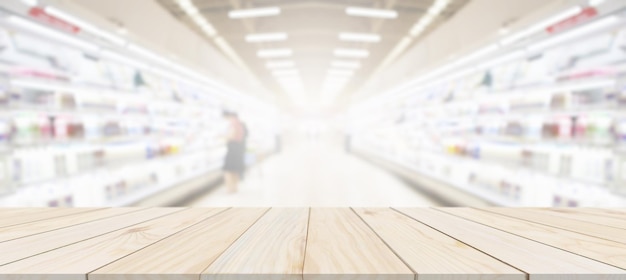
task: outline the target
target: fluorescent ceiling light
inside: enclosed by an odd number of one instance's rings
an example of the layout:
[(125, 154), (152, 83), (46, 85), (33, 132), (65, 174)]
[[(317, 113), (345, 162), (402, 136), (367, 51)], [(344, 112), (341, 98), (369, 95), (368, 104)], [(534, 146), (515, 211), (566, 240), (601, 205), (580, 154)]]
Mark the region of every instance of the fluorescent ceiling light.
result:
[(266, 67), (269, 69), (274, 69), (291, 68), (295, 66), (295, 63), (292, 61), (287, 60), (283, 60), (281, 61), (271, 61), (266, 64)]
[(428, 13), (432, 15), (437, 15), (441, 13), (449, 3), (449, 0), (438, 0), (429, 8)]
[(243, 10), (234, 10), (229, 12), (229, 17), (233, 19), (260, 17), (273, 16), (278, 15), (281, 13), (281, 9), (278, 7), (268, 7), (266, 8), (247, 9)]
[(190, 15), (193, 14), (198, 14), (199, 12), (199, 11), (195, 5), (193, 4), (191, 0), (176, 0), (177, 4), (188, 14)]
[(259, 50), (257, 53), (258, 57), (264, 58), (279, 57), (288, 57), (293, 55), (293, 51), (290, 49), (266, 49), (262, 50)]
[(604, 0), (589, 0), (588, 3), (588, 5), (593, 7), (598, 6), (604, 3), (606, 1)]
[(217, 35), (217, 31), (210, 23), (206, 22), (206, 24), (200, 26), (203, 31), (210, 37), (213, 37)]
[(339, 38), (341, 41), (356, 42), (362, 42), (371, 43), (380, 42), (381, 40), (381, 36), (377, 34), (359, 33), (358, 33), (343, 32), (339, 34)]
[(338, 68), (353, 69), (357, 69), (361, 67), (361, 65), (359, 62), (355, 61), (333, 61), (331, 64), (332, 67)]
[(353, 7), (348, 7), (346, 10), (346, 14), (352, 16), (370, 17), (375, 18), (393, 19), (398, 17), (398, 12), (393, 10), (375, 9), (371, 8)]
[(571, 40), (576, 38), (582, 36), (592, 33), (598, 30), (612, 25), (620, 21), (617, 16), (608, 16), (610, 17), (603, 18), (568, 32), (545, 40), (535, 44), (528, 47), (528, 49), (532, 51), (536, 51), (551, 47), (561, 43), (565, 41)]
[(115, 44), (122, 46), (126, 44), (126, 41), (122, 38), (111, 34), (91, 24), (84, 21), (56, 8), (49, 6), (45, 8), (45, 12), (75, 25), (80, 27), (85, 30), (95, 35), (105, 39)]
[(552, 25), (570, 17), (579, 14), (582, 10), (581, 6), (576, 6), (566, 10), (547, 19), (515, 34), (505, 38), (501, 42), (502, 45), (508, 45), (516, 42), (532, 34), (540, 31)]
[(214, 40), (215, 42), (222, 51), (233, 61), (239, 65), (243, 68), (246, 69), (246, 65), (245, 64), (233, 49), (223, 37), (219, 37)]
[(427, 13), (415, 24), (414, 25), (409, 32), (410, 35), (415, 37), (425, 30), (428, 25), (429, 25), (434, 21), (435, 17), (433, 14)]
[(409, 33), (410, 35), (414, 37), (419, 35), (420, 34), (424, 31), (426, 27), (420, 24), (415, 24), (411, 29)]
[(334, 55), (338, 57), (345, 57), (360, 58), (364, 58), (369, 56), (369, 51), (361, 49), (335, 49), (334, 51)]
[(200, 12), (196, 6), (189, 0), (177, 0), (177, 3), (181, 8), (204, 32), (206, 34), (210, 37), (215, 37), (218, 32), (214, 27), (204, 16), (200, 14)]
[(269, 33), (251, 34), (246, 36), (245, 39), (248, 42), (267, 42), (282, 41), (287, 40), (288, 36), (286, 33), (282, 32), (279, 32), (275, 33)]
[(21, 2), (30, 7), (32, 7), (38, 5), (38, 1), (36, 0), (21, 0)]
[(88, 51), (97, 52), (100, 48), (93, 44), (85, 42), (74, 37), (48, 28), (24, 19), (16, 16), (9, 16), (8, 21), (13, 24), (39, 34), (62, 42), (66, 44)]

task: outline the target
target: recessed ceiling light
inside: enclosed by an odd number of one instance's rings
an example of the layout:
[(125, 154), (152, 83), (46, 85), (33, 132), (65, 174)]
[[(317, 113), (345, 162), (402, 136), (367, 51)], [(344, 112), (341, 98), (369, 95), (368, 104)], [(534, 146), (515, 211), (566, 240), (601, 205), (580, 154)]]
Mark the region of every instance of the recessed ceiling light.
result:
[(348, 7), (346, 10), (346, 14), (353, 16), (370, 17), (376, 18), (393, 19), (398, 17), (398, 12), (394, 10), (376, 9), (371, 8), (353, 7)]
[(249, 18), (258, 17), (263, 17), (279, 15), (281, 13), (281, 9), (278, 7), (269, 7), (265, 8), (260, 8), (240, 10), (234, 10), (229, 12), (229, 17), (233, 19)]
[(290, 49), (266, 49), (262, 50), (259, 50), (257, 53), (258, 57), (264, 58), (279, 57), (288, 57), (293, 55), (293, 51)]
[(246, 36), (245, 39), (248, 42), (265, 42), (282, 41), (287, 40), (288, 36), (286, 33), (282, 32), (279, 32), (275, 33), (267, 33), (251, 34)]
[(343, 32), (339, 34), (339, 39), (343, 41), (356, 42), (364, 42), (369, 43), (380, 42), (381, 40), (381, 36), (377, 34), (361, 33), (360, 33)]
[(287, 60), (283, 60), (281, 61), (271, 61), (266, 64), (266, 67), (269, 69), (274, 69), (291, 68), (295, 66), (295, 64), (293, 61)]
[(338, 57), (345, 57), (360, 58), (364, 58), (369, 56), (369, 51), (362, 49), (335, 49), (334, 51), (334, 55)]

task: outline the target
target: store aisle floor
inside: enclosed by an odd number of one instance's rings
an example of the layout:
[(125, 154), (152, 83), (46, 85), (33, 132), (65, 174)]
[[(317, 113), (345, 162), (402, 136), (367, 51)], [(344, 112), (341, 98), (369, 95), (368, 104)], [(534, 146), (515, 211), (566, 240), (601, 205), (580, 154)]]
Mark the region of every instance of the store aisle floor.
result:
[(435, 206), (436, 202), (432, 201), (387, 172), (357, 157), (347, 154), (338, 147), (316, 142), (305, 142), (286, 149), (282, 152), (269, 158), (261, 164), (249, 170), (237, 193), (233, 194), (228, 194), (225, 186), (221, 186), (206, 196), (194, 201), (191, 206), (218, 207), (234, 206), (241, 207), (253, 207), (257, 206), (272, 207), (337, 207), (358, 206), (380, 207), (399, 206), (412, 207)]

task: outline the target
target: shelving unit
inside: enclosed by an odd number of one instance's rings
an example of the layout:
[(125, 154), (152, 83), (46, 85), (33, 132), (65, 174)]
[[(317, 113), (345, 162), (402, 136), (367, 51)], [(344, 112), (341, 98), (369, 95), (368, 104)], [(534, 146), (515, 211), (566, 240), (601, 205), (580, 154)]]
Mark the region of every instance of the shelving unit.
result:
[[(353, 146), (362, 151), (373, 152), (401, 166), (468, 192), (498, 205), (507, 206), (618, 206), (626, 203), (626, 152), (626, 68), (626, 29), (622, 27), (624, 9), (603, 17), (612, 17), (616, 22), (598, 31), (576, 39), (585, 41), (564, 40), (559, 44), (541, 50), (532, 45), (515, 45), (502, 50), (487, 60), (475, 61), (472, 66), (459, 66), (436, 80), (426, 81), (400, 93), (356, 106), (351, 113)], [(553, 38), (543, 36), (539, 43), (547, 42)]]
[(171, 75), (153, 63), (137, 64), (135, 59), (118, 59), (124, 55), (104, 55), (119, 51), (106, 45), (100, 46), (101, 50), (87, 52), (40, 36), (3, 22), (0, 26), (0, 206), (126, 206), (194, 178), (219, 170), (225, 153), (224, 137), (227, 123), (220, 117), (223, 109), (236, 109), (245, 118), (250, 116), (249, 152), (266, 154), (274, 149), (273, 107), (240, 94), (220, 93), (221, 88), (213, 88), (179, 75)]

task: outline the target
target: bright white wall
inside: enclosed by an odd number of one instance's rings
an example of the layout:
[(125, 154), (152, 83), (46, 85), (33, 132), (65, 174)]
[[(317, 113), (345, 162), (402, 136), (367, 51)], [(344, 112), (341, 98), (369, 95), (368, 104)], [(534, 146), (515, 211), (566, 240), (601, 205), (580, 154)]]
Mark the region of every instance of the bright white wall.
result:
[(166, 58), (172, 59), (207, 74), (210, 78), (224, 83), (245, 93), (255, 95), (270, 101), (273, 97), (264, 87), (260, 85), (257, 79), (232, 62), (207, 40), (191, 30), (175, 18), (154, 0), (47, 0), (46, 2), (55, 6), (76, 14), (91, 22), (103, 24), (113, 27), (113, 21), (121, 23), (129, 32), (129, 37), (133, 42), (162, 54), (175, 55)]
[(471, 0), (465, 7), (449, 20), (429, 34), (407, 51), (390, 66), (368, 81), (354, 97), (352, 101), (357, 101), (370, 96), (383, 93), (408, 81), (427, 71), (445, 63), (456, 56), (460, 56), (496, 40), (499, 36), (498, 31), (503, 25), (508, 23), (509, 27), (513, 29), (529, 25), (537, 21), (545, 18), (575, 3), (582, 2), (578, 0)]

